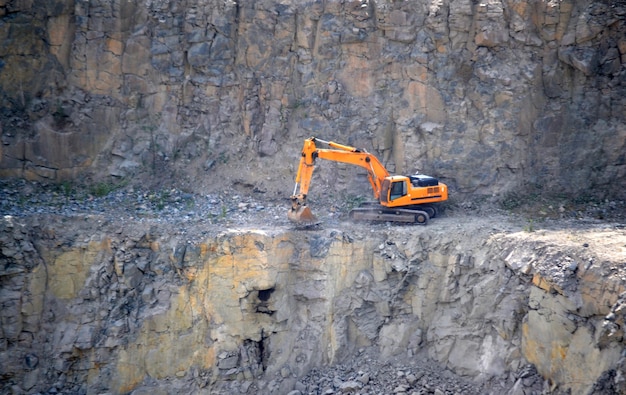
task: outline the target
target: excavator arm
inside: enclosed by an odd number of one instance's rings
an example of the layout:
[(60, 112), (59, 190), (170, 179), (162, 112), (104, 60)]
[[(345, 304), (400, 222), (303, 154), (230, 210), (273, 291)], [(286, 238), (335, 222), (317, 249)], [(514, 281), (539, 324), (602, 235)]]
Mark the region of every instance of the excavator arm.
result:
[[(377, 157), (363, 150), (353, 147), (323, 140), (312, 137), (305, 140), (299, 164), (293, 195), (291, 196), (292, 206), (288, 214), (289, 219), (295, 222), (302, 223), (315, 223), (316, 219), (306, 204), (306, 199), (314, 169), (314, 165), (317, 158), (356, 165), (365, 169), (375, 197), (378, 200), (380, 196), (382, 184), (385, 177), (389, 176), (388, 172)], [(324, 143), (330, 147), (329, 149), (321, 149), (316, 147), (316, 142)], [(298, 185), (300, 188), (298, 192)]]

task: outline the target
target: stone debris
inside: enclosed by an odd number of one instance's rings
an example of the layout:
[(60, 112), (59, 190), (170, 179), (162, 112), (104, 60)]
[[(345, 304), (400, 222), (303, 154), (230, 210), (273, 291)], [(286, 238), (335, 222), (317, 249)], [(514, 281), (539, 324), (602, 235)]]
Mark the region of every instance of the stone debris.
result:
[(175, 232), (186, 235), (188, 228), (199, 223), (211, 225), (239, 226), (251, 223), (255, 225), (262, 224), (274, 226), (290, 226), (286, 214), (289, 203), (268, 205), (267, 201), (260, 201), (250, 196), (240, 196), (230, 192), (203, 195), (188, 193), (176, 188), (170, 188), (152, 191), (110, 186), (111, 190), (102, 196), (93, 194), (93, 188), (47, 184), (36, 182), (0, 180), (0, 214), (19, 217), (37, 215), (56, 215), (73, 217), (86, 215), (102, 216), (103, 220), (116, 221), (131, 221), (137, 223), (153, 222), (157, 224), (171, 224)]
[[(315, 368), (304, 377), (299, 380), (306, 389), (305, 394), (360, 394), (364, 395), (387, 394), (405, 394), (409, 395), (418, 394), (461, 394), (466, 395), (490, 393), (489, 384), (477, 384), (454, 374), (433, 361), (423, 357), (410, 359), (394, 358), (382, 362), (377, 356), (375, 348), (368, 348), (356, 358), (351, 358), (347, 361), (335, 366)], [(531, 387), (523, 387), (527, 390)]]

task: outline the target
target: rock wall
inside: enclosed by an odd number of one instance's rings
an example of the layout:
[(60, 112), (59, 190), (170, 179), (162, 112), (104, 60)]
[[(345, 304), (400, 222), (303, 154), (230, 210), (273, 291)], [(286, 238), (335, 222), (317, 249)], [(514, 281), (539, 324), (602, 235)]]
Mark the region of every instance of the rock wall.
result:
[[(168, 180), (198, 191), (235, 184), (278, 193), (292, 182), (302, 139), (313, 135), (366, 148), (379, 155), (394, 173), (422, 171), (443, 178), (456, 194), (487, 194), (517, 191), (530, 185), (557, 193), (623, 198), (626, 175), (626, 100), (626, 6), (623, 1), (566, 0), (557, 2), (500, 0), (483, 2), (461, 1), (284, 1), (150, 0), (142, 2), (57, 0), (53, 1), (0, 0), (0, 129), (0, 176), (54, 180), (99, 180), (127, 178), (145, 184)], [(322, 185), (338, 175), (342, 189), (354, 187), (355, 170), (339, 166), (321, 172)]]
[(481, 381), (502, 380), (502, 393), (520, 394), (525, 385), (521, 372), (529, 362), (560, 391), (578, 393), (623, 392), (624, 359), (623, 260), (625, 231), (607, 226), (588, 231), (556, 230), (529, 232), (479, 222), (474, 230), (447, 231), (440, 228), (411, 228), (411, 232), (380, 226), (376, 232), (341, 229), (294, 233), (285, 229), (245, 229), (224, 231), (207, 240), (173, 234), (164, 226), (136, 224), (121, 226), (90, 216), (78, 218), (57, 218), (45, 223), (5, 217), (0, 223), (1, 268), (0, 277), (0, 376), (3, 392), (43, 392), (53, 389), (74, 393), (158, 393), (210, 391), (214, 393), (289, 393), (300, 378), (313, 368), (339, 362), (370, 346), (377, 349), (381, 358), (429, 356), (459, 374)]

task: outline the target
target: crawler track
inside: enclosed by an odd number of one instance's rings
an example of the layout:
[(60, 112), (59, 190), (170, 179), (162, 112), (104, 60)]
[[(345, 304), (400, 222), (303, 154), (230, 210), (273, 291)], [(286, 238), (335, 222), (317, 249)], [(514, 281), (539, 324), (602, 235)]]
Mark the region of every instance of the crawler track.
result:
[(349, 214), (350, 218), (356, 221), (384, 221), (391, 222), (414, 223), (422, 225), (426, 225), (430, 218), (429, 214), (424, 210), (412, 209), (394, 209), (381, 206), (366, 206), (353, 209)]

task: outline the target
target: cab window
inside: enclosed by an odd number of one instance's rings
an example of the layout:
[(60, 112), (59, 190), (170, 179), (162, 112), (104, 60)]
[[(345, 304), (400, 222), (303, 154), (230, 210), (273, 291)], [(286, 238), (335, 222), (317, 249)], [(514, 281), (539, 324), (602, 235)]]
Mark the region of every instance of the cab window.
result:
[(406, 195), (406, 191), (405, 184), (403, 181), (393, 182), (390, 191), (390, 200), (393, 200), (403, 196)]

